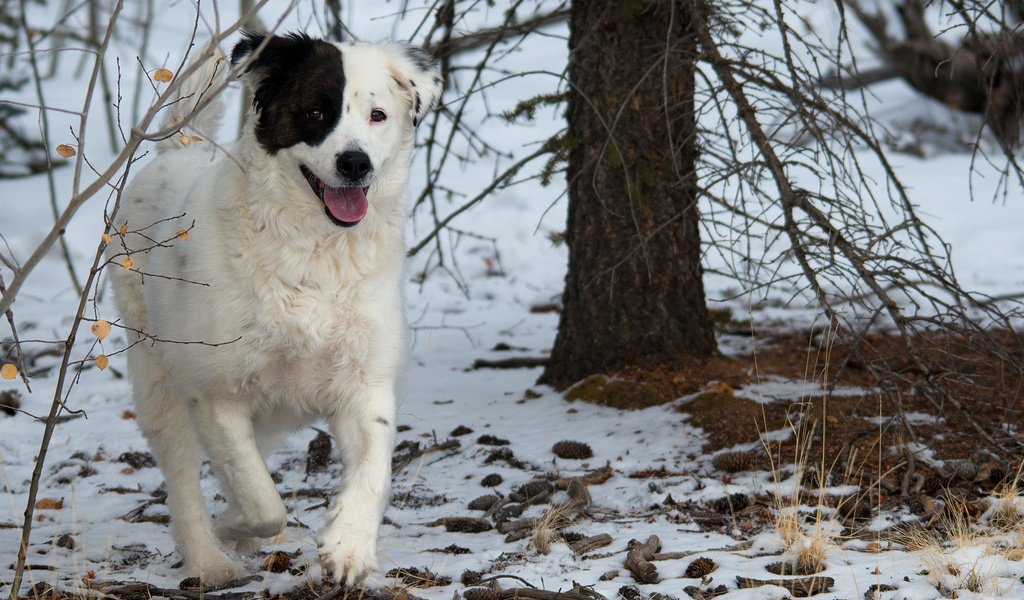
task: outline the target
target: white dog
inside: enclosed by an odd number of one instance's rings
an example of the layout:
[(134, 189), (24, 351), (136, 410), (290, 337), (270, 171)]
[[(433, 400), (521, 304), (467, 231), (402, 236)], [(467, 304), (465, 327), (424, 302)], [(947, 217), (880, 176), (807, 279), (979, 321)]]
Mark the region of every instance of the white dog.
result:
[[(238, 143), (223, 153), (198, 138), (187, 145), (176, 135), (158, 145), (159, 156), (139, 173), (125, 194), (113, 227), (128, 223), (128, 232), (108, 246), (108, 256), (119, 265), (131, 257), (130, 269), (111, 265), (123, 324), (136, 331), (128, 359), (139, 422), (167, 482), (172, 527), (188, 574), (216, 583), (239, 575), (243, 567), (224, 551), (249, 552), (284, 529), (287, 513), (262, 456), (287, 434), (316, 418), (326, 419), (337, 441), (344, 468), (342, 485), (318, 539), (322, 561), (341, 582), (354, 583), (376, 568), (377, 536), (388, 495), (396, 410), (395, 387), (406, 346), (402, 292), (408, 173), (415, 126), (438, 99), (442, 84), (433, 60), (420, 50), (403, 44), (333, 44), (298, 34), (269, 37), (247, 33), (232, 51), (231, 63), (250, 65), (245, 73), (255, 101)], [(228, 64), (210, 59), (185, 85), (181, 101), (171, 106), (165, 123), (178, 123)], [(206, 453), (230, 506), (212, 522), (200, 491), (200, 465)], [(222, 109), (213, 105), (191, 123), (200, 138), (214, 131)], [(175, 235), (195, 220), (187, 235)]]

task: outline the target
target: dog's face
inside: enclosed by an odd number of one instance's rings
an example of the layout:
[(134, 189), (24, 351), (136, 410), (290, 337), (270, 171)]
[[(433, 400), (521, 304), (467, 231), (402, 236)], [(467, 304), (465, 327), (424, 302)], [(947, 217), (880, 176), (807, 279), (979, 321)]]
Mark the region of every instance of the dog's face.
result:
[[(441, 82), (435, 62), (418, 48), (399, 43), (369, 44), (334, 44), (299, 34), (271, 37), (247, 69), (253, 88), (253, 102), (256, 112), (255, 135), (263, 150), (295, 168), (295, 174), (308, 182), (311, 193), (308, 200), (321, 203), (328, 218), (339, 226), (352, 226), (362, 221), (370, 207), (366, 196), (372, 186), (387, 174), (393, 162), (407, 160), (414, 129), (441, 95)], [(253, 54), (266, 38), (258, 34), (247, 33), (232, 51), (232, 62), (237, 65)]]

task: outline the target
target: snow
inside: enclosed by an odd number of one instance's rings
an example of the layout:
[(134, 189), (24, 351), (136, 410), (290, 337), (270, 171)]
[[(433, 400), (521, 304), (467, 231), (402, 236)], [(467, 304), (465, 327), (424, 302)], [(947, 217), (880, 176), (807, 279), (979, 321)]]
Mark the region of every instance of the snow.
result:
[[(791, 471), (738, 473), (728, 478), (715, 474), (702, 450), (702, 435), (676, 408), (686, 400), (632, 412), (567, 401), (536, 382), (540, 370), (472, 370), (473, 360), (514, 355), (542, 356), (553, 343), (558, 314), (530, 312), (531, 307), (558, 301), (565, 269), (565, 247), (553, 246), (547, 235), (565, 228), (564, 180), (546, 188), (531, 180), (494, 195), (456, 221), (458, 228), (495, 240), (446, 238), (460, 264), (455, 278), (435, 270), (422, 283), (416, 275), (430, 264), (423, 254), (411, 260), (407, 303), (414, 336), (400, 403), (398, 440), (430, 445), (461, 425), (471, 428), (457, 449), (426, 454), (397, 473), (380, 545), (381, 568), (370, 583), (386, 586), (388, 569), (415, 567), (454, 578), (451, 585), (413, 591), (430, 600), (449, 599), (463, 570), (488, 570), (494, 560), (504, 565), (493, 572), (515, 576), (545, 589), (569, 589), (575, 580), (612, 599), (621, 586), (636, 584), (622, 564), (628, 540), (658, 535), (666, 552), (694, 552), (690, 557), (656, 562), (662, 581), (639, 588), (682, 598), (682, 588), (700, 582), (681, 577), (690, 559), (705, 555), (720, 566), (700, 588), (726, 584), (725, 600), (789, 597), (779, 586), (736, 590), (736, 575), (772, 579), (763, 567), (778, 560), (785, 542), (773, 531), (750, 538), (735, 524), (710, 533), (661, 505), (667, 497), (700, 504), (738, 493), (772, 495), (788, 503), (800, 478)], [(29, 555), (26, 586), (42, 581), (74, 585), (84, 576), (178, 587), (178, 557), (164, 522), (128, 522), (122, 517), (155, 499), (162, 482), (158, 469), (117, 462), (120, 455), (147, 449), (131, 415), (130, 388), (124, 379), (123, 336), (116, 330), (101, 346), (112, 362), (106, 372), (84, 365), (68, 398), (71, 419), (58, 425), (43, 473), (40, 498), (64, 499), (62, 509), (38, 510)], [(953, 249), (953, 261), (964, 285), (991, 295), (1019, 292), (1024, 284), (1024, 201), (1018, 188), (1001, 198), (997, 173), (985, 164), (971, 166), (970, 154), (935, 147), (920, 158), (901, 153), (892, 157), (914, 200)], [(428, 525), (441, 517), (481, 515), (465, 508), (470, 500), (495, 491), (479, 484), (484, 475), (497, 472), (505, 481), (495, 489), (504, 495), (539, 475), (579, 476), (608, 464), (615, 474), (605, 483), (591, 486), (592, 511), (568, 528), (583, 535), (611, 534), (614, 543), (578, 558), (562, 543), (543, 556), (525, 539), (506, 544), (498, 532), (453, 533)], [(303, 490), (331, 488), (339, 478), (339, 465), (305, 476), (306, 447), (317, 432), (305, 428), (269, 458), (290, 514), (289, 528), (270, 548), (299, 553), (292, 566), (307, 566), (304, 574), (270, 574), (242, 589), (285, 592), (320, 576), (313, 533), (324, 517), (323, 498), (304, 496)], [(20, 390), (24, 414), (0, 417), (0, 565), (14, 565), (30, 477), (43, 426), (30, 416), (46, 414), (54, 391), (56, 368), (34, 378), (30, 394), (19, 381), (0, 381), (0, 391)], [(935, 576), (948, 586), (962, 587), (952, 576), (922, 574), (930, 567), (928, 551), (866, 551), (863, 539), (846, 542), (832, 531), (823, 575), (837, 580), (827, 598), (860, 598), (873, 583), (898, 587), (875, 597), (923, 600), (938, 597)], [(64, 339), (77, 300), (56, 250), (42, 262), (13, 307), (22, 339)], [(51, 226), (45, 176), (0, 181), (0, 251), (24, 260)], [(955, 549), (945, 560), (969, 566), (985, 580), (980, 593), (960, 589), (960, 599), (1020, 595), (1023, 566), (979, 545)], [(468, 105), (467, 119), (480, 121), (478, 133), (519, 157), (560, 126), (557, 111), (541, 110), (535, 123), (512, 125), (484, 117), (485, 107), (478, 100)], [(787, 301), (785, 292), (765, 303), (757, 293), (715, 303), (730, 308), (737, 320), (782, 328), (814, 324), (815, 312)], [(950, 119), (949, 113), (895, 82), (874, 88), (870, 103), (897, 129), (902, 118)], [(147, 65), (174, 64), (191, 24), (189, 3), (158, 3), (160, 12)], [(367, 39), (410, 36), (421, 14), (396, 22), (395, 7), (350, 3), (350, 28)], [(102, 230), (103, 198), (92, 199), (66, 233), (79, 273), (84, 273)], [(504, 69), (561, 71), (567, 55), (563, 38), (541, 37), (503, 61)], [(823, 392), (817, 383), (766, 377), (743, 392), (759, 402), (793, 401)], [(555, 84), (552, 75), (538, 74), (501, 84), (487, 94), (495, 113)], [(62, 58), (63, 76), (46, 82), (48, 103), (75, 111), (81, 104), (86, 80), (71, 75), (77, 55)], [(490, 181), (493, 167), (468, 163), (450, 168), (453, 187), (470, 197)], [(112, 158), (100, 109), (94, 108), (88, 132), (91, 161), (100, 166)], [(503, 438), (526, 469), (485, 461), (495, 448), (476, 442), (483, 433)], [(134, 89), (136, 41), (116, 38), (112, 53), (122, 61), (125, 90)], [(584, 461), (555, 458), (551, 444), (564, 438), (589, 443), (595, 456)], [(708, 275), (706, 283), (710, 299), (736, 296), (737, 283), (726, 276)], [(283, 26), (317, 31), (318, 14), (302, 3)], [(52, 139), (65, 143), (77, 117), (50, 112)], [(808, 22), (828, 28), (835, 7), (814, 5)], [(72, 186), (70, 167), (55, 171), (58, 196), (67, 199)], [(749, 352), (751, 339), (734, 336), (722, 339), (725, 353)], [(88, 310), (113, 321), (116, 316), (108, 292)], [(878, 517), (867, 529), (880, 530), (913, 517), (892, 513)], [(410, 226), (410, 241), (417, 240), (433, 226), (422, 212)], [(208, 472), (205, 493), (216, 514), (224, 505)], [(467, 26), (494, 22), (503, 9), (499, 6), (478, 13)], [(83, 360), (91, 350), (86, 328), (72, 356)], [(668, 474), (659, 478), (630, 478), (630, 474), (663, 467)], [(164, 505), (155, 502), (142, 512), (149, 519), (167, 514)], [(32, 7), (34, 22), (50, 22), (49, 7)], [(423, 163), (419, 159), (413, 169), (413, 190), (423, 185)], [(238, 100), (231, 95), (227, 123), (237, 123)], [(549, 505), (529, 506), (523, 517), (540, 517)], [(465, 555), (434, 552), (454, 544), (470, 550)], [(265, 11), (269, 23), (286, 2), (275, 2)], [(72, 534), (73, 549), (56, 545), (63, 534)], [(59, 357), (49, 356), (36, 366), (57, 366)], [(7, 594), (9, 576), (0, 574), (0, 592)], [(259, 558), (246, 562), (251, 574), (259, 571)], [(823, 493), (850, 493), (848, 488), (828, 488)], [(611, 570), (619, 574), (606, 582), (598, 578)], [(865, 391), (843, 388), (832, 393), (857, 394)], [(792, 432), (765, 432), (765, 440)], [(221, 22), (234, 16), (222, 5)], [(513, 351), (491, 350), (503, 342)], [(934, 417), (912, 414), (914, 422)]]

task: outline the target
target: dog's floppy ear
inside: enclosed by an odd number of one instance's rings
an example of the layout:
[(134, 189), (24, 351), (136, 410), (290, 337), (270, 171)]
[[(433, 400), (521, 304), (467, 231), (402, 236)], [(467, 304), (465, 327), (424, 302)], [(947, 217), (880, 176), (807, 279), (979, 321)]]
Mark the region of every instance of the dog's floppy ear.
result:
[(247, 60), (262, 44), (263, 47), (258, 56), (251, 60), (242, 75), (255, 75), (258, 81), (269, 76), (285, 72), (292, 65), (302, 60), (315, 51), (316, 40), (303, 33), (289, 33), (281, 36), (271, 35), (265, 45), (268, 35), (246, 30), (242, 34), (242, 38), (235, 46), (231, 55), (232, 66), (237, 66)]
[(390, 65), (391, 74), (405, 95), (409, 105), (414, 127), (418, 125), (438, 101), (442, 93), (443, 85), (437, 61), (424, 50), (416, 46), (401, 42), (389, 45)]

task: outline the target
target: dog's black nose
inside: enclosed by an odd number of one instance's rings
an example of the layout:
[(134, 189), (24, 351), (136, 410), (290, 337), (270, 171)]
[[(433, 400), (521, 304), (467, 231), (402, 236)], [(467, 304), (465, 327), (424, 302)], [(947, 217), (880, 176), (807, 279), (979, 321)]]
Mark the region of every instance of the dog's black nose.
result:
[(372, 165), (369, 157), (365, 152), (349, 150), (340, 154), (337, 159), (337, 168), (339, 173), (347, 179), (355, 181), (360, 180), (366, 176), (372, 169)]

